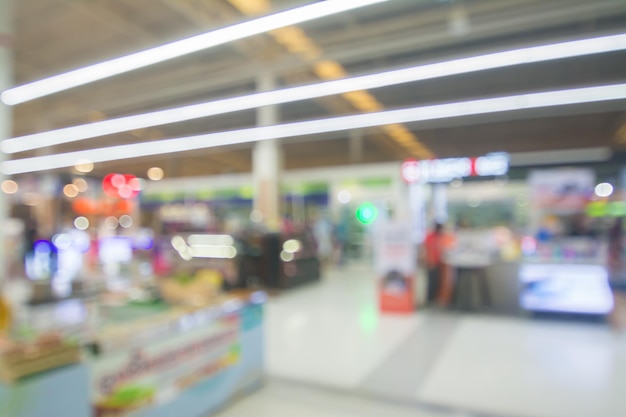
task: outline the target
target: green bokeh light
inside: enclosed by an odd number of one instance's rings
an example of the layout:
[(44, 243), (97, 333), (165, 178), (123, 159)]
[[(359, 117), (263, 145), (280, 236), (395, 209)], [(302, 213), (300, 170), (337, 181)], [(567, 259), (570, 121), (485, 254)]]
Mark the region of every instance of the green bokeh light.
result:
[(356, 216), (357, 220), (363, 224), (370, 224), (374, 222), (378, 216), (378, 209), (373, 204), (369, 203), (363, 203), (357, 208), (356, 212)]

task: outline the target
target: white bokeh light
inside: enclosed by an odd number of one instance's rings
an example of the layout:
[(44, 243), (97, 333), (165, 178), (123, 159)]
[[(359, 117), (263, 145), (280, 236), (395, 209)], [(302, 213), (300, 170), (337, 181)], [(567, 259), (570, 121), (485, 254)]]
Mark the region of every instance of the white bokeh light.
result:
[(595, 190), (595, 194), (599, 197), (608, 197), (612, 195), (614, 190), (614, 187), (609, 183), (604, 182), (606, 183), (600, 183), (596, 185)]
[(350, 192), (346, 190), (343, 190), (338, 193), (338, 201), (342, 204), (347, 204), (351, 201), (352, 197), (351, 193)]
[(82, 216), (78, 217), (74, 220), (74, 225), (77, 229), (82, 230), (86, 230), (89, 226), (89, 221), (86, 217)]

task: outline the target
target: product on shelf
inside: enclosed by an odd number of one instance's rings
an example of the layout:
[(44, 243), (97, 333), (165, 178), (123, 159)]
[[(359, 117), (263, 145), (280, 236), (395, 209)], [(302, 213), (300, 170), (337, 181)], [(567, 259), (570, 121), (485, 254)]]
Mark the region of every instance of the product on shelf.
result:
[(21, 342), (5, 340), (0, 346), (0, 380), (7, 383), (11, 383), (21, 378), (44, 371), (80, 361), (80, 349), (78, 344), (67, 343), (58, 335), (54, 333), (41, 334), (36, 340), (29, 342)]

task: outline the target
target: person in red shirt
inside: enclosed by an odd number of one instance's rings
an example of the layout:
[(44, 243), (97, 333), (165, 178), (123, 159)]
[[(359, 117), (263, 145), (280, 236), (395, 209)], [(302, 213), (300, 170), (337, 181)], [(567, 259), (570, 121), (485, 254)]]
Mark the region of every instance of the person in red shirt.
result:
[(427, 303), (432, 303), (436, 302), (440, 293), (445, 266), (444, 258), (445, 252), (449, 246), (451, 238), (444, 232), (444, 226), (440, 223), (436, 223), (431, 231), (426, 235), (424, 243), (424, 260), (428, 275)]

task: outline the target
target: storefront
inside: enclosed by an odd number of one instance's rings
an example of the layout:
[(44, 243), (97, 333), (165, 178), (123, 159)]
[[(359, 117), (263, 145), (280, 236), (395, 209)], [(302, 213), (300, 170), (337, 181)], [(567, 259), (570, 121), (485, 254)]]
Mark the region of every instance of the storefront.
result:
[[(472, 300), (461, 303), (465, 307), (509, 314), (540, 313), (560, 313), (603, 316), (612, 310), (612, 297), (608, 284), (607, 259), (607, 233), (625, 213), (621, 161), (618, 156), (603, 164), (582, 163), (575, 166), (515, 166), (510, 170), (505, 155), (497, 154), (479, 158), (459, 158), (436, 161), (406, 161), (402, 168), (402, 175), (410, 189), (413, 227), (418, 240), (426, 233), (425, 225), (437, 222), (446, 223), (448, 232), (454, 235), (457, 243), (448, 253), (448, 262), (455, 270), (480, 269), (480, 278), (468, 288), (458, 277), (456, 293), (449, 296), (445, 302), (457, 307), (458, 292)], [(481, 265), (475, 265), (475, 259), (489, 259)]]

